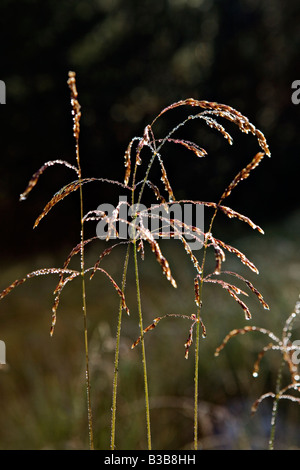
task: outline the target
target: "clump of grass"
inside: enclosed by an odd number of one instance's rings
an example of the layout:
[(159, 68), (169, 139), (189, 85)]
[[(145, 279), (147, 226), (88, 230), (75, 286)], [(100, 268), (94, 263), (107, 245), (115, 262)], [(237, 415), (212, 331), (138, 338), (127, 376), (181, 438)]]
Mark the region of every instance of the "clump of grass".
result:
[[(221, 351), (232, 337), (239, 335), (243, 335), (248, 332), (259, 332), (267, 336), (271, 341), (259, 353), (252, 372), (254, 378), (258, 377), (260, 366), (260, 362), (268, 351), (280, 351), (282, 358), (278, 369), (275, 392), (268, 392), (262, 395), (253, 403), (251, 411), (253, 415), (262, 401), (267, 398), (273, 398), (273, 403), (270, 429), (269, 450), (273, 450), (275, 439), (276, 421), (278, 410), (279, 401), (283, 399), (287, 399), (300, 405), (300, 398), (286, 393), (292, 390), (300, 392), (300, 374), (298, 366), (299, 362), (298, 356), (300, 351), (299, 341), (293, 342), (291, 339), (294, 323), (300, 313), (300, 302), (298, 301), (295, 306), (294, 311), (287, 319), (283, 327), (281, 338), (277, 337), (273, 332), (267, 329), (254, 326), (248, 326), (230, 331), (221, 344), (215, 351), (215, 356), (218, 356)], [(283, 368), (286, 364), (289, 372), (290, 383), (282, 388)]]
[[(223, 202), (241, 182), (249, 177), (251, 172), (260, 164), (265, 155), (270, 156), (269, 147), (263, 134), (242, 114), (230, 106), (213, 102), (190, 99), (178, 101), (163, 109), (144, 130), (143, 136), (132, 138), (125, 152), (124, 159), (125, 173), (123, 182), (103, 178), (82, 178), (79, 150), (80, 123), (81, 111), (74, 72), (70, 72), (68, 82), (71, 94), (76, 166), (62, 160), (54, 160), (46, 163), (34, 174), (25, 190), (20, 196), (20, 200), (25, 200), (45, 170), (54, 165), (60, 164), (75, 172), (77, 179), (69, 183), (58, 191), (46, 205), (34, 223), (35, 228), (56, 204), (79, 189), (80, 219), (80, 233), (79, 242), (68, 255), (62, 268), (45, 268), (29, 273), (23, 278), (14, 282), (0, 294), (0, 298), (4, 297), (15, 287), (35, 276), (54, 274), (59, 276), (59, 281), (55, 289), (50, 334), (53, 335), (57, 319), (57, 311), (62, 291), (66, 285), (77, 277), (82, 277), (82, 303), (86, 374), (87, 407), (89, 438), (89, 448), (93, 449), (93, 423), (90, 390), (86, 289), (86, 275), (92, 279), (98, 271), (108, 277), (120, 297), (117, 327), (112, 399), (111, 432), (110, 447), (115, 450), (116, 442), (117, 391), (118, 386), (119, 352), (123, 311), (129, 312), (125, 297), (125, 292), (129, 262), (133, 251), (139, 329), (140, 334), (131, 347), (141, 345), (144, 382), (147, 446), (150, 451), (152, 446), (150, 417), (150, 404), (144, 335), (155, 328), (163, 318), (181, 318), (190, 322), (187, 339), (184, 346), (186, 359), (188, 359), (195, 328), (194, 407), (194, 449), (198, 448), (198, 400), (199, 378), (199, 350), (200, 336), (205, 337), (207, 333), (203, 318), (203, 285), (213, 284), (225, 290), (242, 310), (247, 320), (251, 319), (251, 313), (249, 308), (240, 296), (249, 296), (246, 292), (231, 282), (225, 281), (224, 276), (233, 277), (247, 286), (265, 309), (269, 308), (263, 297), (250, 281), (238, 273), (222, 269), (227, 252), (234, 254), (246, 267), (257, 274), (259, 270), (241, 251), (213, 235), (213, 224), (218, 212), (225, 214), (229, 219), (236, 218), (263, 235), (263, 230), (249, 218), (227, 206)], [(222, 193), (218, 202), (176, 199), (176, 193), (167, 174), (162, 152), (168, 144), (175, 144), (192, 152), (196, 158), (202, 159), (208, 155), (207, 151), (195, 143), (176, 136), (184, 126), (193, 121), (198, 120), (222, 135), (229, 144), (233, 144), (233, 137), (217, 119), (222, 119), (236, 126), (243, 133), (255, 135), (260, 150), (252, 159), (234, 178)], [(140, 284), (139, 257), (144, 258), (147, 244), (155, 256), (162, 272), (174, 289), (177, 285), (170, 264), (163, 253), (159, 241), (165, 238), (172, 238), (180, 241), (195, 270), (194, 285), (195, 311), (178, 314), (170, 312), (157, 316), (145, 329)], [(89, 210), (85, 214), (83, 204), (83, 185), (94, 182), (109, 183), (127, 192), (131, 200), (130, 204), (126, 201), (121, 201), (110, 215), (99, 209)], [(155, 206), (158, 210), (163, 209), (169, 216), (172, 204), (190, 204), (194, 207), (201, 205), (212, 211), (208, 231), (178, 219), (164, 216), (153, 212), (153, 205), (142, 206), (143, 197), (146, 188), (150, 189), (155, 199)], [(84, 238), (84, 229), (87, 222), (102, 222), (107, 227), (106, 242), (117, 241), (101, 252), (93, 266), (87, 268), (85, 264), (85, 249), (99, 237)], [(101, 265), (102, 259), (122, 245), (126, 245), (126, 252), (123, 266), (121, 287)], [(155, 138), (155, 125), (166, 113), (180, 107), (194, 111), (172, 128), (165, 137)], [(215, 267), (211, 273), (206, 274), (206, 258), (208, 250), (214, 251)], [(160, 180), (154, 183), (150, 178), (151, 169), (156, 163), (160, 171)], [(120, 235), (116, 224), (125, 224), (128, 229), (129, 237), (125, 241)], [(80, 269), (76, 270), (69, 269), (70, 262), (76, 255), (80, 255)], [(160, 225), (153, 233), (144, 222), (159, 219)], [(131, 208), (131, 220), (127, 220), (121, 214), (124, 204)], [(192, 241), (200, 243), (204, 248), (195, 256), (192, 248)]]

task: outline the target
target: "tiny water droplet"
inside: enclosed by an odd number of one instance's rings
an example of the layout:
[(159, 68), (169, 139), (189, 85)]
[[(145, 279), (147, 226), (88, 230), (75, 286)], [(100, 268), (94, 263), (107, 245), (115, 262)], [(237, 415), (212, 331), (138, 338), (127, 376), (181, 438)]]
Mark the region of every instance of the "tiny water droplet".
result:
[(253, 377), (256, 378), (258, 377), (258, 373), (257, 372), (253, 372)]

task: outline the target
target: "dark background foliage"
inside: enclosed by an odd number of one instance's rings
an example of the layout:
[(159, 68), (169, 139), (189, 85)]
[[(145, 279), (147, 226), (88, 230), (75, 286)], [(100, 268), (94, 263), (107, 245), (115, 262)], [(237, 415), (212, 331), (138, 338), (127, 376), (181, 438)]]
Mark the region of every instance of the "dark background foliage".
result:
[[(66, 168), (49, 168), (25, 202), (17, 201), (32, 174), (48, 160), (61, 159), (75, 162), (69, 91), (66, 81), (69, 70), (75, 70), (82, 109), (80, 147), (83, 176), (106, 177), (122, 181), (124, 176), (124, 152), (132, 137), (142, 135), (144, 127), (168, 104), (189, 97), (220, 102), (235, 107), (266, 135), (272, 154), (230, 197), (229, 205), (268, 229), (265, 239), (242, 224), (229, 223), (222, 228), (226, 243), (241, 236), (239, 246), (261, 269), (258, 286), (271, 306), (270, 316), (254, 304), (255, 322), (278, 333), (297, 300), (300, 276), (299, 245), (299, 107), (291, 103), (292, 81), (299, 79), (300, 7), (299, 0), (61, 0), (2, 0), (0, 4), (0, 79), (6, 82), (6, 105), (0, 107), (0, 150), (1, 284), (3, 288), (32, 269), (63, 262), (70, 250), (79, 240), (78, 194), (71, 195), (53, 209), (36, 230), (32, 230), (33, 222), (53, 194), (75, 177)], [(55, 338), (49, 338), (53, 283), (44, 278), (18, 289), (2, 302), (0, 336), (7, 344), (9, 369), (1, 374), (0, 397), (5, 406), (0, 419), (0, 448), (87, 448), (84, 392), (84, 374), (79, 290), (66, 290)], [(254, 386), (250, 371), (257, 352), (266, 344), (244, 336), (219, 362), (212, 362), (215, 348), (231, 328), (244, 326), (244, 319), (239, 309), (207, 289), (205, 317), (209, 333), (204, 347), (201, 342), (200, 435), (203, 448), (266, 448), (271, 408), (265, 408), (254, 422), (248, 417), (251, 400), (274, 388), (278, 363), (275, 359), (265, 367), (262, 381)], [(151, 346), (148, 353), (154, 444), (158, 448), (190, 448), (192, 435), (193, 358), (185, 362), (183, 348), (188, 328), (166, 322), (148, 336)], [(193, 140), (209, 152), (201, 161), (186, 151), (170, 145), (162, 156), (176, 196), (216, 201), (235, 174), (247, 164), (258, 150), (255, 137), (241, 135), (234, 127), (226, 124), (234, 139), (232, 147), (220, 136), (199, 122), (192, 122), (177, 136)], [(88, 287), (96, 443), (97, 448), (109, 448), (109, 436), (113, 351), (118, 303), (107, 286), (100, 283)], [(134, 314), (124, 326), (120, 383), (118, 448), (144, 448), (143, 392), (138, 349), (130, 352), (130, 345), (139, 332)], [(192, 277), (183, 254), (165, 251), (180, 287), (175, 294), (164, 280), (154, 259), (143, 270), (143, 298), (146, 321), (150, 323), (157, 314), (172, 311), (189, 314), (194, 309)], [(85, 210), (93, 209), (103, 202), (115, 202), (116, 195), (110, 186), (93, 183), (84, 187)], [(277, 432), (283, 446), (298, 445), (297, 413), (289, 405)], [(173, 110), (155, 126), (156, 136), (162, 136), (182, 119), (185, 110)], [(112, 259), (112, 275), (120, 277), (120, 259), (117, 254)], [(128, 288), (129, 304), (135, 306), (135, 293)], [(135, 283), (131, 272), (128, 284)]]
[[(102, 0), (49, 2), (2, 0), (1, 5), (1, 78), (7, 85), (7, 105), (1, 107), (1, 220), (9, 219), (20, 226), (17, 231), (1, 233), (6, 246), (12, 243), (20, 256), (32, 241), (26, 238), (33, 207), (39, 211), (56, 189), (53, 184), (69, 181), (68, 173), (60, 179), (61, 170), (50, 169), (37, 196), (33, 194), (30, 203), (16, 204), (17, 197), (34, 171), (48, 160), (59, 158), (74, 160), (69, 94), (66, 83), (68, 70), (76, 70), (83, 115), (82, 119), (81, 150), (84, 176), (100, 176), (123, 179), (123, 155), (129, 141), (133, 136), (142, 134), (144, 126), (164, 107), (172, 102), (189, 97), (223, 102), (237, 108), (265, 133), (271, 148), (272, 161), (263, 163), (250, 192), (246, 182), (231, 205), (258, 219), (280, 219), (298, 206), (299, 141), (298, 136), (299, 108), (291, 103), (291, 84), (299, 75), (299, 25), (300, 10), (298, 2), (242, 0), (220, 1), (204, 0), (142, 1)], [(201, 162), (184, 152), (177, 155), (172, 147), (165, 163), (171, 179), (175, 177), (177, 194), (199, 199), (217, 198), (225, 181), (229, 181), (257, 149), (252, 138), (243, 139), (235, 132), (235, 144), (232, 148), (209, 132), (200, 134), (198, 121), (190, 130), (192, 137), (209, 151), (208, 162)], [(165, 128), (170, 129), (177, 123), (178, 113), (164, 117)], [(109, 188), (97, 187), (97, 204), (108, 195)], [(49, 246), (57, 243), (50, 227), (45, 235)], [(67, 215), (62, 209), (57, 212), (61, 224)], [(95, 205), (95, 191), (90, 197)], [(23, 244), (18, 244), (21, 230)]]

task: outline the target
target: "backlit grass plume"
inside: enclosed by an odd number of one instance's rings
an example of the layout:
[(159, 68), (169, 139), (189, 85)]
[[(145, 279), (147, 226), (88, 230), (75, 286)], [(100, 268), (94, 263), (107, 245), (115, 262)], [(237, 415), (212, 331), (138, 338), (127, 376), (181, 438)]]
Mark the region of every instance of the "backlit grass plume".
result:
[[(288, 317), (283, 327), (281, 337), (277, 337), (273, 332), (267, 329), (254, 326), (248, 326), (230, 331), (221, 344), (215, 351), (215, 356), (218, 356), (230, 339), (238, 335), (243, 335), (249, 332), (259, 332), (266, 336), (270, 342), (260, 351), (254, 365), (253, 372), (253, 377), (258, 377), (261, 361), (267, 352), (272, 351), (280, 351), (282, 358), (278, 371), (276, 385), (276, 391), (263, 394), (253, 403), (251, 411), (254, 414), (261, 402), (267, 398), (273, 398), (273, 403), (271, 425), (271, 431), (269, 443), (269, 450), (274, 449), (274, 445), (276, 422), (279, 401), (285, 399), (300, 404), (300, 397), (296, 397), (286, 392), (295, 391), (300, 392), (300, 379), (299, 362), (300, 348), (299, 341), (292, 341), (291, 337), (295, 320), (299, 319), (300, 309), (300, 301), (298, 301), (295, 306), (294, 312)], [(282, 388), (283, 365), (286, 365), (289, 372), (289, 384)]]
[[(246, 319), (251, 319), (251, 312), (245, 301), (249, 293), (254, 295), (265, 309), (269, 308), (261, 293), (241, 274), (223, 269), (227, 252), (233, 254), (247, 268), (257, 274), (259, 269), (237, 248), (216, 237), (213, 232), (213, 223), (219, 211), (229, 219), (237, 219), (263, 235), (263, 229), (248, 217), (227, 206), (224, 202), (242, 181), (248, 178), (253, 170), (261, 163), (265, 155), (270, 156), (268, 144), (263, 134), (242, 113), (227, 105), (192, 98), (176, 102), (164, 108), (144, 130), (142, 137), (135, 137), (129, 142), (124, 155), (124, 178), (122, 182), (104, 178), (83, 177), (80, 163), (79, 144), (81, 109), (79, 102), (75, 73), (70, 71), (68, 81), (71, 97), (71, 105), (73, 120), (73, 133), (75, 141), (75, 165), (63, 160), (47, 161), (32, 177), (19, 200), (25, 200), (46, 170), (55, 165), (63, 165), (76, 174), (76, 178), (57, 191), (38, 216), (34, 224), (35, 229), (53, 208), (71, 194), (79, 191), (80, 217), (80, 234), (78, 242), (69, 254), (61, 268), (43, 268), (28, 274), (10, 285), (0, 294), (0, 298), (5, 297), (12, 289), (34, 276), (58, 274), (58, 283), (54, 291), (54, 303), (52, 309), (50, 333), (57, 327), (57, 311), (63, 289), (76, 278), (82, 278), (82, 304), (85, 347), (89, 445), (93, 449), (93, 425), (90, 386), (87, 320), (86, 277), (93, 279), (97, 273), (102, 274), (110, 281), (120, 298), (117, 327), (113, 383), (110, 446), (112, 450), (116, 448), (116, 425), (119, 352), (123, 312), (130, 313), (125, 297), (128, 266), (133, 254), (139, 333), (138, 339), (133, 339), (133, 347), (140, 345), (143, 371), (146, 420), (147, 449), (151, 450), (150, 404), (144, 335), (154, 329), (162, 319), (180, 318), (189, 322), (184, 354), (188, 359), (191, 346), (195, 342), (194, 449), (198, 447), (198, 400), (199, 346), (200, 336), (208, 335), (203, 319), (205, 315), (202, 297), (204, 285), (213, 285), (224, 290), (244, 313)], [(258, 151), (247, 165), (240, 170), (221, 194), (218, 201), (205, 201), (203, 195), (199, 194), (199, 200), (176, 199), (176, 187), (168, 176), (164, 160), (169, 157), (167, 147), (171, 144), (189, 151), (200, 161), (204, 158), (213, 158), (203, 146), (179, 136), (190, 121), (198, 121), (222, 136), (232, 146), (233, 138), (226, 128), (226, 123), (234, 124), (241, 133), (252, 134), (257, 139)], [(165, 238), (179, 240), (191, 262), (195, 271), (194, 280), (195, 311), (178, 314), (155, 312), (155, 318), (145, 329), (140, 286), (139, 258), (144, 258), (148, 247), (154, 256), (163, 274), (172, 287), (177, 287), (171, 264), (162, 251), (160, 241)], [(102, 183), (114, 185), (117, 190), (125, 191), (131, 202), (122, 200), (110, 214), (99, 209), (83, 210), (83, 186), (89, 183)], [(175, 203), (182, 207), (188, 203), (194, 208), (204, 206), (211, 215), (208, 230), (170, 216), (171, 206)], [(86, 267), (85, 252), (99, 237), (85, 238), (85, 223), (99, 222), (107, 228), (104, 239), (109, 245), (99, 255), (92, 266)], [(102, 259), (121, 246), (126, 246), (120, 286), (102, 266)], [(168, 112), (181, 107), (187, 113), (186, 117), (170, 129), (164, 137), (156, 136), (156, 123)], [(215, 266), (211, 273), (206, 273), (206, 256), (208, 250), (212, 251), (215, 261)], [(151, 192), (155, 204), (143, 206), (145, 188)], [(75, 256), (80, 256), (80, 270), (69, 270), (70, 262)], [(152, 181), (151, 171), (155, 164), (159, 171), (159, 180)], [(192, 242), (200, 243), (203, 248), (195, 254), (192, 248)], [(120, 226), (126, 227), (129, 235), (126, 239), (120, 235)], [(123, 208), (130, 209), (130, 218), (123, 218)], [(148, 225), (154, 221), (159, 222), (153, 230)], [(248, 292), (237, 285), (235, 280), (244, 286)], [(153, 213), (153, 205), (159, 211)], [(162, 215), (162, 208), (167, 215)]]

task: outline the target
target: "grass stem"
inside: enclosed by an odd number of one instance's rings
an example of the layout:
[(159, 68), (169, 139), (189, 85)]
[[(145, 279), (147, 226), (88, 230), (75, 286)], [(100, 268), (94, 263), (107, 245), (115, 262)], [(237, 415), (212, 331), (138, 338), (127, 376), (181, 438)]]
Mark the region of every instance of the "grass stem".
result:
[[(135, 270), (136, 289), (138, 310), (139, 322), (141, 338), (142, 358), (142, 362), (144, 382), (145, 401), (146, 421), (146, 426), (147, 440), (148, 450), (151, 450), (152, 446), (151, 441), (150, 410), (149, 400), (148, 383), (147, 369), (146, 362), (146, 356), (144, 340), (143, 325), (143, 320), (141, 302), (140, 284), (139, 277), (137, 254), (137, 248), (135, 234), (134, 232), (133, 237), (134, 264)], [(155, 153), (151, 160), (147, 170), (146, 175), (143, 180), (142, 188), (139, 194), (137, 208), (140, 203), (145, 184), (153, 161), (155, 157)], [(131, 202), (134, 207), (135, 191), (135, 186), (137, 170), (137, 160), (133, 171), (132, 187), (132, 198)], [(133, 215), (133, 221), (136, 216)]]
[(138, 309), (139, 321), (141, 336), (142, 359), (144, 382), (145, 399), (146, 419), (147, 440), (148, 446), (148, 450), (151, 450), (151, 438), (150, 415), (149, 397), (148, 386), (148, 380), (146, 362), (146, 358), (143, 329), (143, 321), (141, 303), (139, 276), (138, 268), (137, 251), (136, 241), (134, 240), (133, 244), (134, 246), (134, 257), (135, 273), (136, 285), (137, 299)]
[(194, 450), (197, 450), (198, 446), (198, 398), (199, 390), (198, 392), (199, 380), (199, 356), (200, 334), (200, 323), (197, 323), (196, 328), (195, 354), (195, 362), (194, 385)]
[(273, 403), (271, 421), (271, 426), (269, 444), (269, 450), (274, 450), (275, 433), (276, 429), (276, 422), (277, 414), (278, 410), (279, 394), (281, 388), (282, 376), (282, 371), (284, 364), (284, 359), (282, 359), (279, 370), (278, 371), (276, 383), (276, 392), (275, 397)]
[[(194, 386), (194, 450), (198, 450), (198, 406), (199, 384), (199, 358), (200, 336), (200, 321), (199, 321), (196, 326), (195, 356)], [(209, 241), (205, 240), (203, 250), (203, 255), (201, 269), (201, 275), (199, 287), (199, 305), (197, 313), (197, 318), (200, 320), (201, 309), (202, 303), (202, 293), (204, 278), (204, 271), (206, 256), (208, 246), (208, 242)], [(216, 216), (218, 209), (216, 208), (210, 222), (210, 224), (208, 232), (211, 233), (214, 220)]]
[(73, 119), (73, 133), (75, 140), (75, 153), (78, 172), (78, 176), (80, 200), (80, 272), (82, 280), (82, 302), (83, 318), (84, 336), (85, 358), (86, 371), (85, 372), (87, 402), (88, 420), (89, 446), (90, 450), (94, 450), (93, 431), (93, 425), (91, 401), (90, 388), (89, 354), (88, 345), (87, 314), (86, 297), (85, 274), (84, 240), (84, 221), (83, 202), (82, 179), (82, 174), (80, 162), (79, 142), (80, 128), (81, 109), (78, 99), (78, 95), (76, 83), (76, 76), (75, 72), (69, 72), (68, 84), (71, 92), (71, 99)]
[[(120, 304), (119, 308), (116, 341), (115, 357), (114, 364), (113, 392), (112, 401), (112, 406), (111, 429), (111, 441), (110, 445), (111, 451), (115, 449), (116, 420), (117, 398), (118, 371), (119, 365), (120, 339), (121, 335), (122, 311), (123, 311), (122, 304), (122, 300), (120, 300)], [(130, 249), (130, 244), (128, 244), (126, 252), (124, 265), (122, 279), (122, 292), (124, 293), (125, 289), (127, 272), (128, 268)]]
[[(81, 255), (81, 266), (82, 288), (82, 302), (84, 330), (85, 361), (86, 365), (86, 375), (85, 373), (86, 381), (87, 404), (88, 416), (89, 442), (89, 446), (90, 450), (94, 450), (93, 431), (93, 423), (91, 402), (90, 385), (89, 355), (88, 344), (87, 316), (86, 295), (85, 276), (84, 275), (85, 270), (84, 247), (84, 226), (83, 201), (82, 186), (81, 184), (79, 189), (80, 193), (80, 206), (81, 228), (81, 247), (80, 251)], [(79, 174), (79, 181), (81, 181), (81, 170), (79, 160), (79, 148), (77, 143), (76, 147), (78, 168)]]

